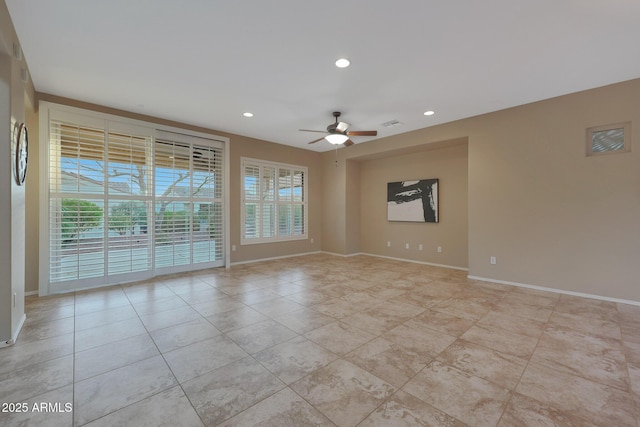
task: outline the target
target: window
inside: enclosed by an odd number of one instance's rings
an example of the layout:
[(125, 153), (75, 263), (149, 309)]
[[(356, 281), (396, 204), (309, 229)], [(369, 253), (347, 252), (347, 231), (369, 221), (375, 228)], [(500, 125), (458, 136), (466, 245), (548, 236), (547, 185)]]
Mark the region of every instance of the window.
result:
[(225, 265), (225, 243), (223, 189), (224, 142), (199, 136), (182, 134), (101, 118), (99, 114), (85, 116), (51, 109), (48, 115), (49, 153), (46, 163), (49, 179), (43, 193), (48, 205), (48, 220), (42, 231), (49, 244), (43, 248), (41, 259), (49, 261), (41, 269), (41, 294), (139, 280), (160, 274)]
[(631, 122), (593, 127), (587, 129), (587, 156), (591, 156), (612, 153), (631, 152)]
[(306, 167), (274, 163), (251, 159), (243, 158), (242, 163), (242, 244), (247, 244), (306, 239), (307, 235), (306, 177), (308, 172)]

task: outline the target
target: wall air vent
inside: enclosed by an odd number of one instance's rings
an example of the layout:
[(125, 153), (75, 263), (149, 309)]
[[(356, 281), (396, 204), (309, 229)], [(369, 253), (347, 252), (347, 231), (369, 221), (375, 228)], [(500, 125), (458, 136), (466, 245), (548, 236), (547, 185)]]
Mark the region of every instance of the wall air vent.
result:
[(599, 155), (603, 154), (627, 152), (631, 151), (631, 122), (625, 122), (616, 124), (592, 127), (587, 129), (587, 156)]

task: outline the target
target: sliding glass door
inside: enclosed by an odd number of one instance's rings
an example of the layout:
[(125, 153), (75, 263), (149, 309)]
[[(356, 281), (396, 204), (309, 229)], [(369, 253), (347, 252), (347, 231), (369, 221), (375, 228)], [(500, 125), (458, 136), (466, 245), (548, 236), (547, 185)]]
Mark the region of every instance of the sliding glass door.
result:
[(47, 249), (48, 255), (48, 293), (144, 279), (160, 274), (224, 265), (223, 176), (223, 141), (122, 124), (115, 121), (55, 113), (49, 121), (49, 160)]

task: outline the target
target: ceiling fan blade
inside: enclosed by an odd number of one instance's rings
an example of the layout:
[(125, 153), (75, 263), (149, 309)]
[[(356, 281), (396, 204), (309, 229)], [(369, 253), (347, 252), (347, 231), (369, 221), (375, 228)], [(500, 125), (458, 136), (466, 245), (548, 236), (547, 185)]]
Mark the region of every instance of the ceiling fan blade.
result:
[(347, 131), (347, 130), (350, 126), (350, 124), (343, 122), (338, 122), (335, 127), (336, 130), (343, 133)]
[(316, 140), (310, 142), (307, 144), (312, 144), (320, 141), (324, 139), (324, 137), (323, 137), (321, 138), (320, 138)]
[(347, 132), (347, 135), (350, 136), (377, 136), (377, 131), (373, 130), (375, 131), (351, 131)]
[(342, 144), (346, 147), (347, 147), (355, 144), (354, 143), (352, 140), (349, 139)]
[(303, 129), (299, 129), (299, 131), (311, 132), (326, 133), (328, 132), (325, 131), (315, 130)]

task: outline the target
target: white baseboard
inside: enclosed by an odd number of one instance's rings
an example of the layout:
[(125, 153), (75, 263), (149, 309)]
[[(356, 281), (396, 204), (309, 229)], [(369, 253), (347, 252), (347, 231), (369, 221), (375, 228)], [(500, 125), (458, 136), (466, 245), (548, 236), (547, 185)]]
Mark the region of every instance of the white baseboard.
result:
[(339, 257), (347, 258), (356, 256), (361, 255), (365, 255), (364, 253), (360, 252), (348, 254), (342, 254), (326, 251), (321, 251), (320, 253), (326, 254)]
[(635, 301), (609, 297), (579, 292), (565, 290), (521, 283), (481, 277), (468, 275), (468, 279), (483, 281), (500, 284), (537, 290), (549, 292), (569, 295), (618, 303), (640, 306), (640, 301)]
[(233, 262), (229, 265), (239, 265), (248, 264), (266, 261), (274, 260), (291, 258), (322, 253), (321, 251), (314, 251), (310, 252), (294, 254), (281, 256), (264, 258), (250, 260), (244, 261)]
[(365, 255), (374, 257), (406, 262), (419, 264), (445, 268), (462, 271), (468, 271), (468, 268), (462, 267), (443, 264), (434, 263), (423, 261), (408, 259), (381, 255), (368, 253), (359, 253), (359, 255)]
[(17, 340), (23, 326), (26, 320), (26, 314), (23, 314), (18, 326), (15, 332), (15, 335), (10, 339), (6, 341), (2, 342), (0, 342), (0, 348), (14, 345)]
[(28, 291), (30, 292), (25, 292), (25, 296), (28, 296), (39, 295), (39, 291)]

